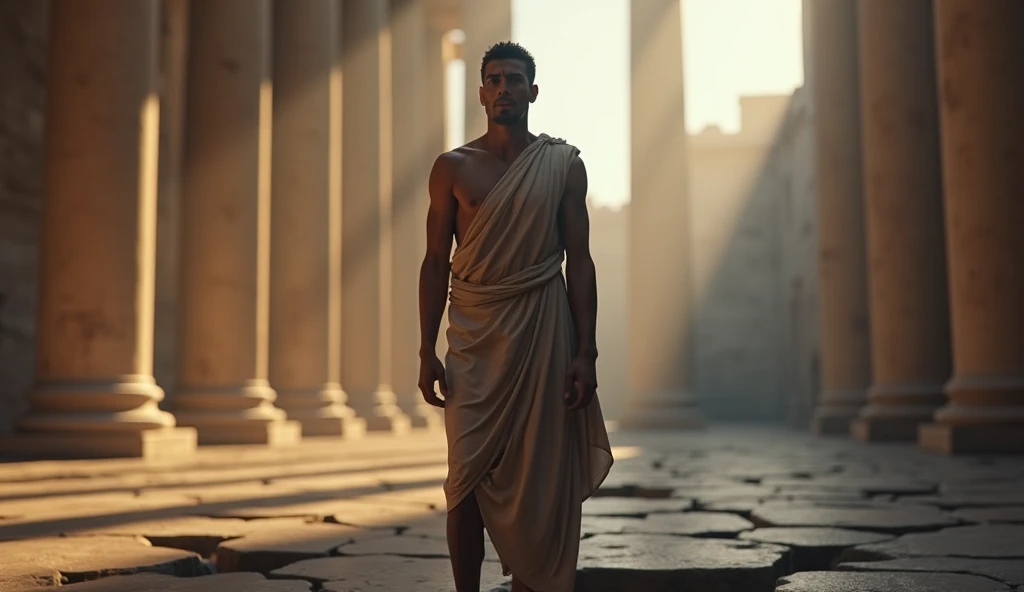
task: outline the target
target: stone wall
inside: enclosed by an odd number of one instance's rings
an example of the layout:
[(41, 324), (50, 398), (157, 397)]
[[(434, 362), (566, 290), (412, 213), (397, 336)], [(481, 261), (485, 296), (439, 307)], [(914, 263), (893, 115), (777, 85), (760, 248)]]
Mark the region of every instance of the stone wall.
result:
[(781, 238), (777, 217), (784, 186), (782, 171), (771, 165), (768, 158), (791, 99), (781, 95), (741, 97), (742, 127), (739, 132), (727, 134), (714, 127), (690, 137), (689, 150), (692, 185), (690, 194), (692, 251), (689, 261), (695, 299), (694, 390), (703, 411), (711, 419), (750, 420), (776, 420), (784, 415), (785, 356), (781, 292)]
[(818, 297), (817, 195), (815, 191), (815, 148), (808, 93), (804, 87), (796, 91), (765, 166), (776, 171), (781, 183), (778, 223), (780, 242), (780, 297), (782, 308), (778, 311), (783, 321), (784, 370), (785, 420), (793, 426), (803, 428), (808, 425), (820, 389), (820, 351)]
[(34, 349), (37, 282), (37, 246), (41, 208), (47, 38), (49, 3), (43, 0), (0, 2), (0, 129), (0, 433), (8, 431), (14, 416), (23, 408), (25, 394), (33, 378), (35, 353)]
[(600, 399), (603, 413), (607, 420), (615, 420), (624, 412), (628, 394), (628, 337), (627, 333), (628, 261), (628, 205), (620, 208), (599, 207), (592, 204), (590, 208), (591, 226), (591, 252), (595, 262), (598, 288), (598, 317), (596, 333), (599, 356), (597, 363)]
[(816, 196), (814, 185), (814, 141), (807, 91), (800, 87), (792, 96), (742, 97), (743, 127), (737, 134), (725, 134), (715, 128), (691, 137), (690, 153), (693, 184), (691, 198), (694, 250), (691, 262), (696, 295), (695, 392), (704, 411), (712, 419), (784, 421), (798, 427), (807, 427), (819, 390), (820, 355), (819, 346)]

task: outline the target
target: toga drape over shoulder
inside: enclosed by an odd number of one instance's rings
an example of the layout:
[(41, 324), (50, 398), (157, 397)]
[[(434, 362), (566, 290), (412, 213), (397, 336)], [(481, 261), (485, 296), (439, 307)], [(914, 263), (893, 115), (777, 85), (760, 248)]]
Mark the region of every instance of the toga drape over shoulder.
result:
[(449, 511), (474, 491), (491, 540), (500, 557), (503, 569), (537, 592), (572, 592), (578, 555), (582, 504), (605, 478), (613, 462), (608, 438), (597, 397), (585, 410), (568, 411), (563, 399), (566, 373), (575, 354), (577, 341), (562, 273), (564, 249), (558, 230), (558, 211), (570, 166), (579, 151), (568, 143), (543, 134), (519, 156), (481, 205), (453, 256), (446, 365), (449, 394), (444, 412), (450, 472), (444, 485)]

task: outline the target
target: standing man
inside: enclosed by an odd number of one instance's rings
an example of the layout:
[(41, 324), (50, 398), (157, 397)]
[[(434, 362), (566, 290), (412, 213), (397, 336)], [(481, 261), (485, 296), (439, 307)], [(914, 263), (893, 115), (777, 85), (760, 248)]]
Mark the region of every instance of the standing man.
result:
[[(506, 42), (491, 47), (482, 58), (480, 100), (488, 118), (487, 134), (437, 158), (429, 180), (428, 242), (420, 278), (421, 351), (420, 388), (427, 403), (444, 408), (450, 470), (444, 485), (448, 510), (447, 536), (457, 592), (479, 592), (485, 527), (499, 556), (504, 574), (513, 576), (513, 591), (573, 592), (581, 527), (581, 506), (606, 477), (613, 460), (596, 393), (596, 272), (589, 250), (586, 171), (575, 147), (545, 134), (534, 136), (528, 129), (528, 108), (538, 97), (533, 56), (518, 44)], [(451, 276), (447, 370), (434, 352)], [(453, 237), (458, 245), (449, 261)]]

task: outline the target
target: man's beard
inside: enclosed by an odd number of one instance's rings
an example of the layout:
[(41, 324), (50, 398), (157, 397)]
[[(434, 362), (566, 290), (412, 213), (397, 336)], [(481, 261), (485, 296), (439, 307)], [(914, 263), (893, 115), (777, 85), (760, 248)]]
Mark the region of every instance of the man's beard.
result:
[(513, 125), (518, 123), (523, 119), (523, 114), (514, 112), (510, 112), (503, 114), (495, 114), (492, 118), (493, 122), (499, 125)]

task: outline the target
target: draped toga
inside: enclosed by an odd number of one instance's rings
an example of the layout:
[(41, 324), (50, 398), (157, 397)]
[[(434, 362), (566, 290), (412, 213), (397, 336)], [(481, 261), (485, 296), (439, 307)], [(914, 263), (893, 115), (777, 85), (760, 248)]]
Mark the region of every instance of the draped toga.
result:
[(613, 461), (609, 442), (597, 396), (587, 408), (570, 412), (563, 399), (566, 375), (576, 351), (577, 341), (562, 270), (564, 246), (559, 233), (558, 212), (570, 166), (580, 151), (564, 141), (542, 134), (514, 162), (483, 201), (453, 255), (446, 368), (449, 391), (444, 410), (449, 469), (444, 488), (449, 511), (474, 491), (486, 529), (505, 572), (537, 592), (572, 592), (579, 549), (582, 502), (594, 492), (607, 475)]

